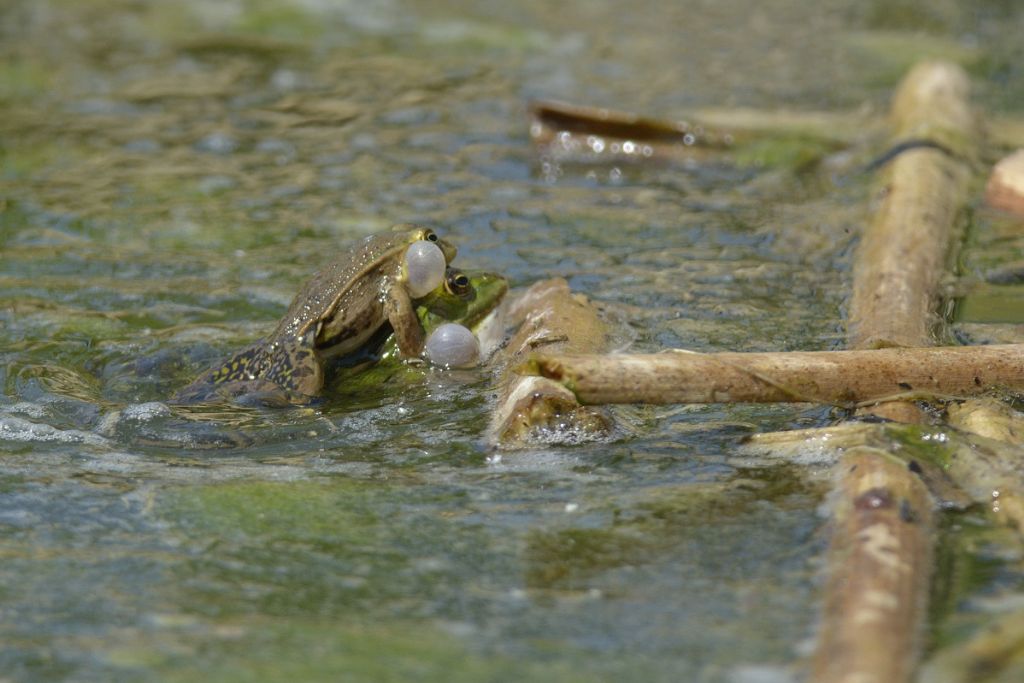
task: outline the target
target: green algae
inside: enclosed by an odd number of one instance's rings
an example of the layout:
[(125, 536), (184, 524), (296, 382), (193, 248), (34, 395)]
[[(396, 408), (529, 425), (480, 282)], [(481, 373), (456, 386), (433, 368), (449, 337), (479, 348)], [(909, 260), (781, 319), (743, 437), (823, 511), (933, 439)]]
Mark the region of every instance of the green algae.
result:
[(271, 542), (327, 539), (339, 543), (366, 541), (381, 522), (381, 514), (375, 511), (379, 503), (388, 496), (388, 489), (377, 484), (343, 480), (330, 483), (279, 483), (259, 481), (211, 485), (194, 489), (181, 489), (170, 492), (162, 503), (163, 508), (190, 529), (216, 537), (226, 536), (241, 541), (260, 542), (261, 538)]
[(53, 79), (53, 71), (40, 62), (34, 60), (16, 59), (0, 61), (0, 106), (10, 105), (16, 103), (32, 100), (46, 93), (52, 85)]
[[(487, 655), (464, 648), (453, 633), (428, 624), (409, 622), (340, 623), (336, 621), (310, 620), (283, 623), (261, 620), (236, 623), (237, 634), (216, 640), (195, 657), (171, 660), (172, 666), (153, 668), (167, 671), (161, 681), (191, 681), (203, 677), (227, 683), (343, 680), (352, 682), (401, 683), (408, 681), (499, 682), (555, 680), (572, 682), (621, 680), (618, 676), (642, 673), (647, 667), (640, 661), (605, 661), (606, 672), (595, 671), (593, 665), (567, 665), (559, 661), (527, 660), (507, 655)], [(118, 653), (118, 661), (152, 667), (152, 657), (129, 651)]]
[(807, 136), (797, 136), (789, 137), (776, 135), (750, 141), (737, 147), (734, 154), (736, 162), (742, 166), (753, 166), (769, 168), (781, 168), (794, 173), (799, 173), (811, 170), (828, 154), (837, 151), (836, 145), (829, 141)]
[(895, 84), (909, 68), (919, 61), (940, 59), (957, 63), (968, 69), (976, 68), (980, 64), (983, 54), (980, 50), (954, 38), (940, 35), (930, 35), (917, 30), (875, 30), (851, 32), (842, 37), (842, 44), (850, 51), (851, 57), (863, 63), (869, 79), (878, 83)]

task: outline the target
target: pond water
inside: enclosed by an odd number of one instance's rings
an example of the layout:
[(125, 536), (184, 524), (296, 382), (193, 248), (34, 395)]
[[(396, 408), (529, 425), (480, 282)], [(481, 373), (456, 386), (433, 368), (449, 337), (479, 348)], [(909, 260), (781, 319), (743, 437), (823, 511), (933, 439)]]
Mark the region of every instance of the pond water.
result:
[[(828, 407), (720, 406), (630, 409), (613, 441), (494, 454), (482, 444), (493, 389), (486, 371), (416, 371), (378, 386), (331, 395), (321, 406), (281, 410), (226, 406), (184, 409), (162, 403), (208, 364), (268, 332), (303, 280), (355, 238), (407, 220), (432, 225), (459, 246), (459, 264), (503, 272), (517, 289), (553, 275), (616, 309), (637, 349), (789, 350), (841, 347), (851, 246), (868, 208), (869, 177), (837, 182), (827, 163), (807, 165), (750, 152), (646, 165), (545, 165), (528, 140), (527, 102), (550, 97), (673, 118), (699, 106), (883, 111), (894, 82), (917, 57), (945, 55), (971, 67), (982, 106), (1020, 111), (1022, 8), (1011, 2), (631, 2), (515, 2), (293, 0), (204, 2), (12, 0), (0, 16), (0, 616), (0, 681), (350, 680), (787, 681), (814, 630), (825, 532), (820, 477), (796, 466), (763, 466), (735, 455), (745, 434), (828, 423)], [(979, 591), (1020, 581), (1018, 571), (980, 552)]]

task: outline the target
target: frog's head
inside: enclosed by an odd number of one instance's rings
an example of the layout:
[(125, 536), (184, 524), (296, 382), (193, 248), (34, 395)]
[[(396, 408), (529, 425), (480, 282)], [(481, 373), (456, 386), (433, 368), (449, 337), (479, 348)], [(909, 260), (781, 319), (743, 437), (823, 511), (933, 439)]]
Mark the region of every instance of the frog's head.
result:
[(410, 245), (419, 241), (425, 241), (433, 243), (440, 248), (445, 258), (445, 262), (449, 264), (453, 261), (457, 254), (457, 249), (454, 244), (440, 237), (433, 228), (416, 224), (408, 223), (405, 223), (392, 226), (392, 231), (405, 233), (406, 241)]
[(466, 271), (448, 266), (443, 282), (420, 302), (419, 314), (427, 334), (442, 323), (455, 322), (473, 329), (503, 303), (508, 290), (507, 280), (499, 274), (482, 271)]
[(457, 252), (455, 246), (440, 238), (434, 230), (427, 227), (408, 224), (396, 225), (394, 230), (401, 232), (400, 244), (405, 246), (401, 259), (402, 268), (399, 279), (412, 299), (421, 299), (428, 295), (444, 281), (445, 271)]

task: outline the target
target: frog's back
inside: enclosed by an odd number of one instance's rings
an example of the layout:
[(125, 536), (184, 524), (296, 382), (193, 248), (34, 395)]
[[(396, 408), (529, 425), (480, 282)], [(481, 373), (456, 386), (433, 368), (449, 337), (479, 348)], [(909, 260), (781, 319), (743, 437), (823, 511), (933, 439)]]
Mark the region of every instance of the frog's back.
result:
[[(302, 336), (332, 309), (346, 315), (357, 316), (363, 311), (351, 310), (357, 302), (379, 303), (381, 278), (397, 277), (401, 266), (401, 256), (410, 242), (409, 230), (368, 236), (350, 247), (349, 251), (325, 266), (303, 286), (291, 303), (286, 313), (269, 339), (282, 341)], [(354, 319), (353, 324), (368, 323)]]

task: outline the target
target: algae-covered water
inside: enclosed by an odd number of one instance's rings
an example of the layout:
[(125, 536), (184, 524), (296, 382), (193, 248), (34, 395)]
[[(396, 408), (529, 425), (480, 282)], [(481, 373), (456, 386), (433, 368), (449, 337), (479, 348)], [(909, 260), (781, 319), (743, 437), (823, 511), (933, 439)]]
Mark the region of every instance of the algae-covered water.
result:
[[(685, 407), (629, 410), (613, 441), (494, 454), (482, 442), (493, 390), (486, 371), (416, 371), (375, 387), (340, 388), (317, 406), (284, 410), (231, 406), (176, 408), (163, 402), (212, 361), (268, 332), (304, 279), (353, 239), (406, 220), (431, 224), (458, 245), (461, 265), (504, 272), (515, 288), (554, 275), (617, 311), (636, 349), (788, 350), (841, 347), (852, 241), (866, 214), (869, 183), (842, 156), (866, 160), (881, 149), (837, 150), (830, 141), (802, 140), (796, 151), (767, 139), (742, 153), (646, 165), (554, 165), (539, 157), (528, 139), (527, 102), (551, 97), (672, 117), (699, 106), (882, 112), (894, 81), (919, 56), (944, 56), (965, 64), (976, 78), (978, 103), (1010, 113), (1021, 110), (1021, 8), (1013, 2), (639, 2), (267, 1), (8, 0), (0, 10), (0, 649), (0, 681), (787, 681), (814, 630), (823, 548), (822, 483), (799, 466), (767, 466), (736, 456), (737, 443), (750, 432), (825, 424), (829, 408), (800, 406)], [(971, 546), (967, 589), (992, 593), (1019, 584), (1017, 567), (979, 544)]]

